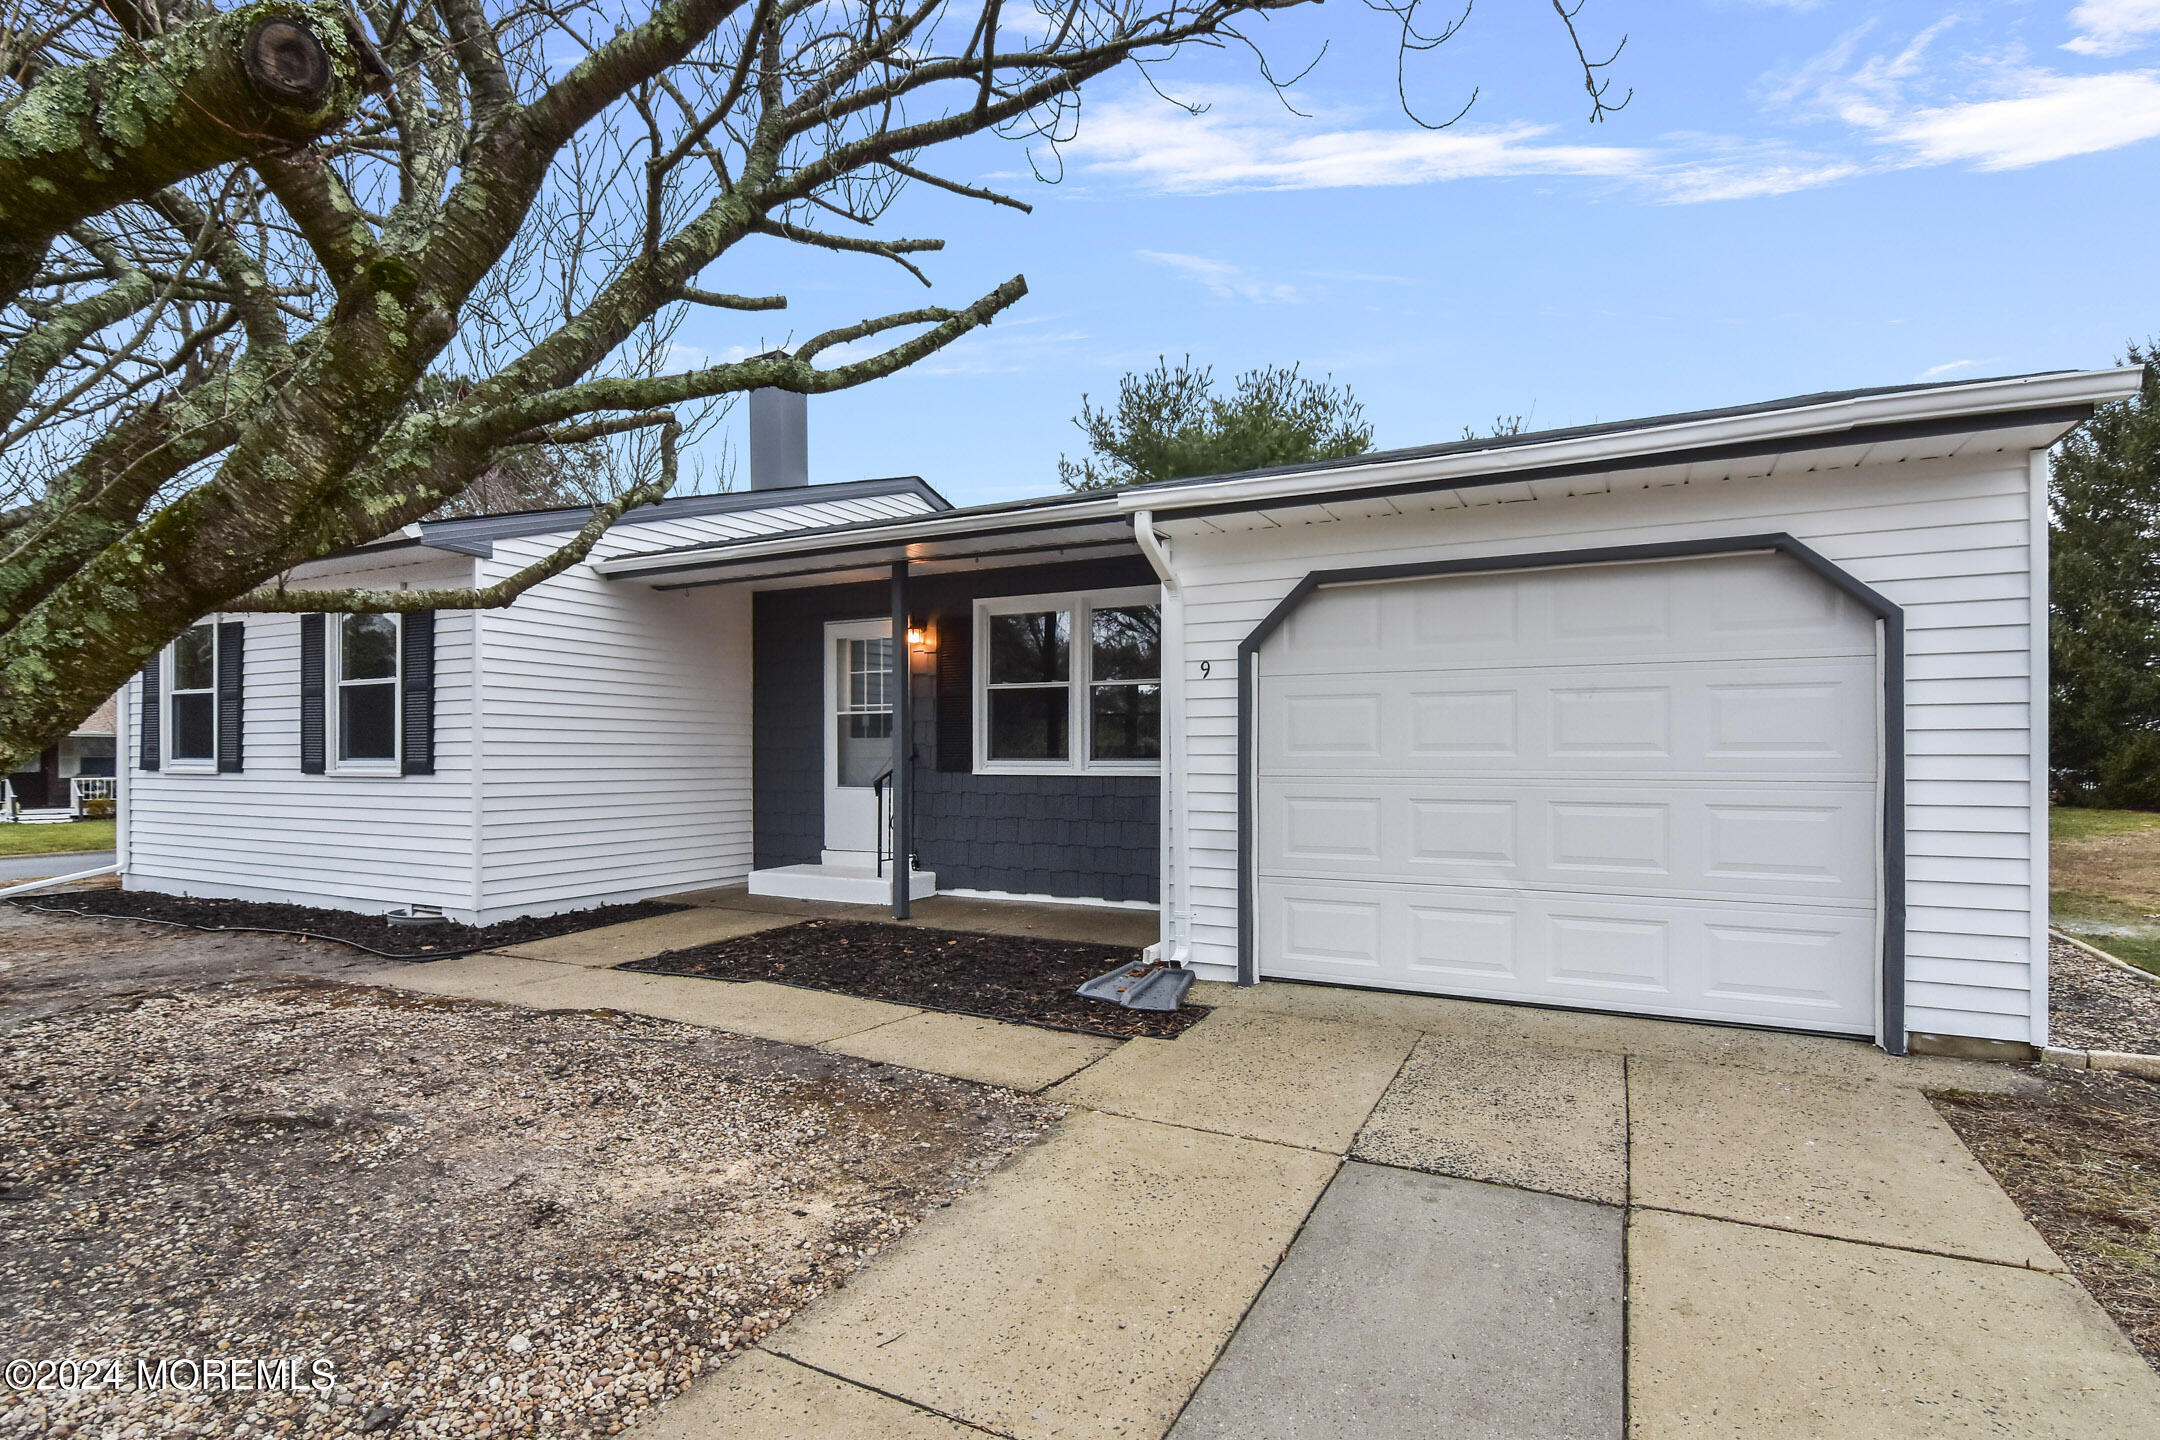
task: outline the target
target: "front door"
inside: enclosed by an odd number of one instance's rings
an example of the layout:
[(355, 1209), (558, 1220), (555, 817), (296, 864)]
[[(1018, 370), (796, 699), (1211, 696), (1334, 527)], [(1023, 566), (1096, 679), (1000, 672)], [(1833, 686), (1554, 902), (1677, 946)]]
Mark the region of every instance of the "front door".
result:
[(862, 856), (865, 864), (880, 846), (880, 779), (886, 808), (891, 800), (893, 647), (891, 622), (879, 620), (828, 624), (825, 631), (825, 849)]

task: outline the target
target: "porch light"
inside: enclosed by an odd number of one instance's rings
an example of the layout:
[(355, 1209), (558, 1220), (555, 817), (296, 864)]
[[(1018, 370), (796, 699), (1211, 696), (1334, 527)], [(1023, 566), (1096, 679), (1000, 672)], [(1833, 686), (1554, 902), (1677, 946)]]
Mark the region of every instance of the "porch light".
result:
[(936, 650), (934, 631), (924, 625), (911, 623), (906, 630), (906, 643), (910, 650), (931, 651)]

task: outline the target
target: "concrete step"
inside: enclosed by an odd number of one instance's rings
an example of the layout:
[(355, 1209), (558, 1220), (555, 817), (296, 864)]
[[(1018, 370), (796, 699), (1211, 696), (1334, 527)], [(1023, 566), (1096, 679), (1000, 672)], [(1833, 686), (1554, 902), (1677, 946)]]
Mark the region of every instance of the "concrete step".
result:
[[(753, 895), (848, 904), (882, 905), (891, 903), (893, 878), (889, 867), (883, 875), (869, 865), (804, 864), (753, 871), (748, 875), (748, 891)], [(921, 900), (936, 894), (936, 873), (911, 869), (908, 884), (910, 899)]]

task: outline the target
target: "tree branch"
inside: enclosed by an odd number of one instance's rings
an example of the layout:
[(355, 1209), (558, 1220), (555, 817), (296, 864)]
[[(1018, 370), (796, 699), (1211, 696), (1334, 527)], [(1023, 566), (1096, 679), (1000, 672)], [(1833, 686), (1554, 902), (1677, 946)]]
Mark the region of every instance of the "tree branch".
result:
[(86, 218), (220, 165), (304, 143), (344, 124), (358, 109), (365, 81), (361, 57), (347, 35), (342, 11), (325, 0), (289, 0), (289, 5), (214, 15), (90, 63), (46, 70), (0, 117), (0, 301), (17, 295), (53, 237)]
[(243, 595), (221, 607), (226, 611), (248, 613), (391, 613), (430, 610), (481, 610), (507, 607), (533, 587), (582, 561), (607, 531), (629, 510), (658, 502), (673, 488), (677, 474), (677, 444), (682, 428), (672, 415), (636, 418), (640, 425), (661, 424), (662, 474), (657, 480), (635, 487), (616, 498), (595, 506), (591, 517), (570, 542), (490, 586), (392, 591), (365, 589), (322, 590), (277, 588)]

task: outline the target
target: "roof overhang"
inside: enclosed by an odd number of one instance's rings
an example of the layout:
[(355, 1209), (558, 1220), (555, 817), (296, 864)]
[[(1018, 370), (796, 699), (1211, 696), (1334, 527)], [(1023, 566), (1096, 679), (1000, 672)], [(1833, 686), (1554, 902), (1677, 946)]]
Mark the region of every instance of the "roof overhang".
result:
[(1852, 452), (1850, 464), (1893, 458), (1887, 451), (1919, 440), (1930, 453), (1957, 453), (1960, 441), (2008, 430), (2024, 431), (2032, 449), (2049, 445), (2090, 416), (2095, 406), (2137, 394), (2143, 369), (2128, 367), (2105, 371), (2069, 372), (1883, 392), (1596, 430), (1472, 446), (1208, 480), (1169, 482), (1119, 492), (1122, 509), (1160, 514), (1257, 509), (1353, 496), (1495, 484), (1836, 450)]
[(904, 560), (924, 574), (1092, 557), (1121, 550), (1138, 554), (1131, 520), (1111, 494), (1098, 496), (1066, 497), (1019, 505), (958, 510), (919, 519), (869, 522), (762, 540), (732, 542), (609, 559), (594, 565), (601, 575), (675, 589), (712, 584), (758, 583), (767, 586), (836, 583), (867, 577)]
[(1809, 397), (1736, 409), (1371, 455), (1313, 465), (957, 510), (901, 521), (874, 521), (752, 541), (718, 542), (603, 560), (593, 567), (604, 576), (670, 588), (747, 583), (768, 587), (866, 578), (903, 559), (927, 573), (1137, 550), (1134, 520), (1147, 513), (1170, 528), (1233, 529), (1387, 514), (1396, 496), (1430, 496), (1430, 508), (1460, 503), (1469, 491), (1485, 499), (1544, 498), (1583, 490), (1773, 475), (1956, 456), (1977, 450), (2038, 449), (2052, 444), (2103, 404), (2136, 394), (2143, 371), (2130, 367)]

